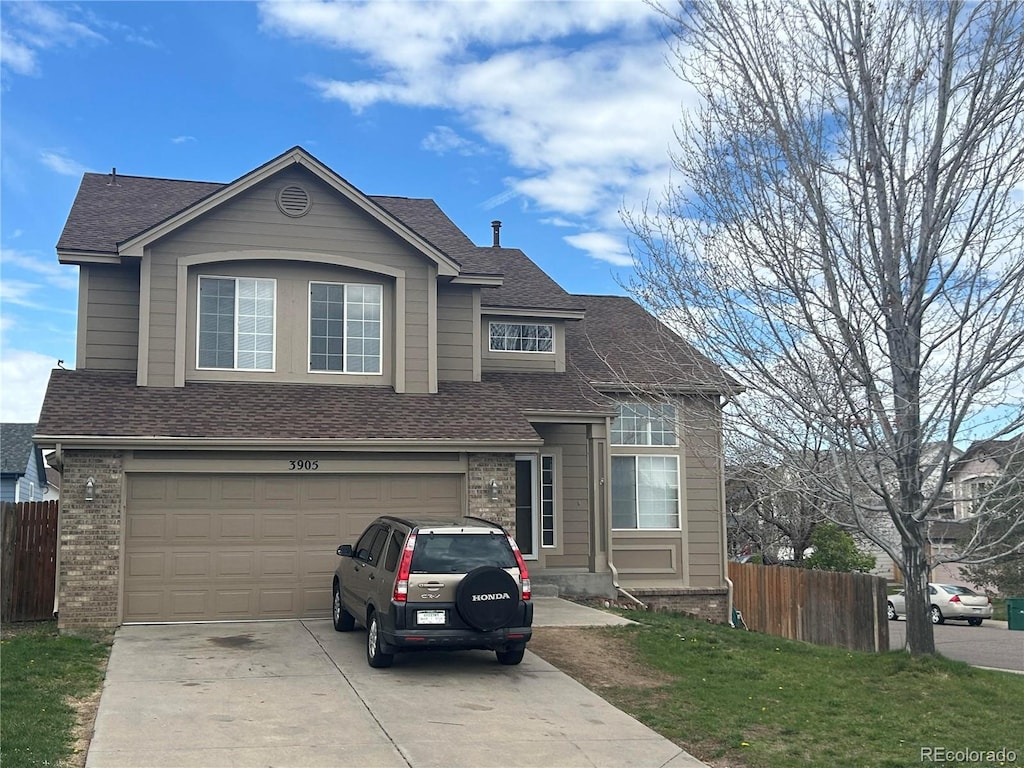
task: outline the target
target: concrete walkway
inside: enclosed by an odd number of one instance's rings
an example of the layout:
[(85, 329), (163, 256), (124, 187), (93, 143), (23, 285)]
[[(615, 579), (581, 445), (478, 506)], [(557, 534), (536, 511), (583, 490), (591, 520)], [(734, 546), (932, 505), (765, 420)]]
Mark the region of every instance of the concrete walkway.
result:
[[(399, 654), (392, 669), (372, 670), (364, 660), (365, 632), (335, 633), (328, 619), (305, 621), (121, 627), (116, 633), (86, 768), (197, 766), (272, 766), (276, 768), (350, 765), (391, 768), (449, 768), (487, 766), (577, 766), (699, 768), (702, 763), (531, 653), (516, 667), (501, 667), (489, 652)], [(625, 619), (553, 598), (538, 598), (536, 626), (572, 626), (622, 623)]]

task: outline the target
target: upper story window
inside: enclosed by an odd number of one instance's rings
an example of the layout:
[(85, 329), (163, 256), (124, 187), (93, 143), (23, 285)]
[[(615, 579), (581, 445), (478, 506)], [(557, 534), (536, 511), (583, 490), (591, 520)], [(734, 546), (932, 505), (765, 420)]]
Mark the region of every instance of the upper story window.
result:
[(676, 407), (670, 404), (651, 404), (636, 402), (618, 404), (618, 415), (612, 424), (612, 445), (641, 446), (677, 446), (676, 425)]
[(382, 322), (382, 289), (380, 285), (347, 284), (318, 282), (310, 282), (309, 327), (309, 370), (316, 372), (363, 373), (377, 374), (381, 372)]
[(554, 353), (554, 333), (553, 326), (549, 324), (530, 324), (491, 322), (489, 326), (489, 351), (506, 351)]
[(199, 276), (199, 312), (197, 358), (197, 367), (201, 369), (261, 370), (274, 370), (274, 341), (276, 281), (272, 279), (217, 277)]

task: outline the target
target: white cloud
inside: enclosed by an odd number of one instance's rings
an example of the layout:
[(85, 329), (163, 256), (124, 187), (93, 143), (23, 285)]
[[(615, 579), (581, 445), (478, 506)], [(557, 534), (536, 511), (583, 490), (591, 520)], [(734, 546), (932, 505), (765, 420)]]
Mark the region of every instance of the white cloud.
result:
[(68, 157), (60, 151), (51, 151), (45, 150), (40, 153), (40, 161), (46, 166), (58, 174), (75, 177), (79, 177), (88, 170), (86, 166)]
[(7, 422), (34, 422), (38, 420), (45, 391), (51, 370), (57, 366), (57, 358), (36, 352), (5, 347), (0, 362), (0, 420)]
[(37, 2), (19, 2), (4, 4), (9, 9), (4, 20), (4, 29), (0, 51), (0, 63), (11, 72), (22, 75), (39, 75), (38, 59), (40, 52), (59, 46), (71, 47), (84, 43), (106, 43), (106, 38), (86, 23), (75, 18), (81, 11), (76, 7)]
[[(77, 291), (78, 285), (78, 273), (75, 267), (60, 264), (35, 254), (2, 247), (0, 251), (0, 262), (7, 277), (4, 282), (8, 281), (10, 273), (12, 267), (37, 274), (44, 277), (48, 286), (59, 290), (70, 291)], [(32, 285), (28, 283), (20, 283), (27, 286)]]
[(197, 142), (196, 137), (189, 135), (179, 135), (171, 138), (171, 143), (176, 144), (192, 143)]
[(427, 150), (442, 155), (453, 152), (463, 156), (470, 156), (482, 154), (486, 151), (482, 146), (461, 136), (449, 126), (440, 125), (435, 127), (421, 142), (421, 147)]
[[(580, 218), (589, 230), (606, 229), (609, 239), (623, 231), (618, 211), (625, 200), (628, 207), (662, 189), (669, 176), (669, 151), (682, 102), (696, 99), (667, 67), (658, 14), (642, 2), (474, 2), (472, 14), (462, 3), (265, 3), (260, 6), (263, 29), (361, 54), (372, 73), (357, 79), (310, 78), (308, 82), (323, 98), (341, 101), (357, 112), (385, 103), (415, 108), (447, 109), (490, 146), (502, 149), (520, 176), (507, 182), (508, 189), (483, 204), (493, 208), (517, 195), (560, 219)], [(458, 151), (458, 134), (447, 129), (423, 144), (426, 149)], [(623, 252), (603, 248), (585, 249), (600, 259), (624, 266)]]
[(618, 266), (633, 266), (633, 260), (623, 239), (606, 233), (591, 232), (571, 236), (567, 236), (563, 239), (572, 246), (588, 253), (592, 258)]

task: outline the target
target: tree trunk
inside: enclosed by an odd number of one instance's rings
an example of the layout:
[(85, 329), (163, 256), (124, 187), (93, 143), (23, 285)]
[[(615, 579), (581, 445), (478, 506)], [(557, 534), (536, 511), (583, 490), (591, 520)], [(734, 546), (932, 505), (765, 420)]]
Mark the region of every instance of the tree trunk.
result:
[(913, 522), (908, 528), (908, 533), (903, 542), (906, 613), (906, 646), (910, 653), (916, 656), (935, 654), (934, 630), (930, 617), (930, 598), (928, 590), (928, 566), (925, 556), (922, 524)]

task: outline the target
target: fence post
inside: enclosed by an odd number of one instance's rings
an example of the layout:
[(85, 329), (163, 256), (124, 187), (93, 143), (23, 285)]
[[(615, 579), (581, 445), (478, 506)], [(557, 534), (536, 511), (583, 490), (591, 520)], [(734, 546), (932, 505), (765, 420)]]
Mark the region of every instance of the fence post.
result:
[(18, 522), (18, 508), (16, 504), (5, 501), (2, 505), (2, 554), (0, 554), (0, 620), (7, 624), (11, 619), (13, 597), (15, 557)]

